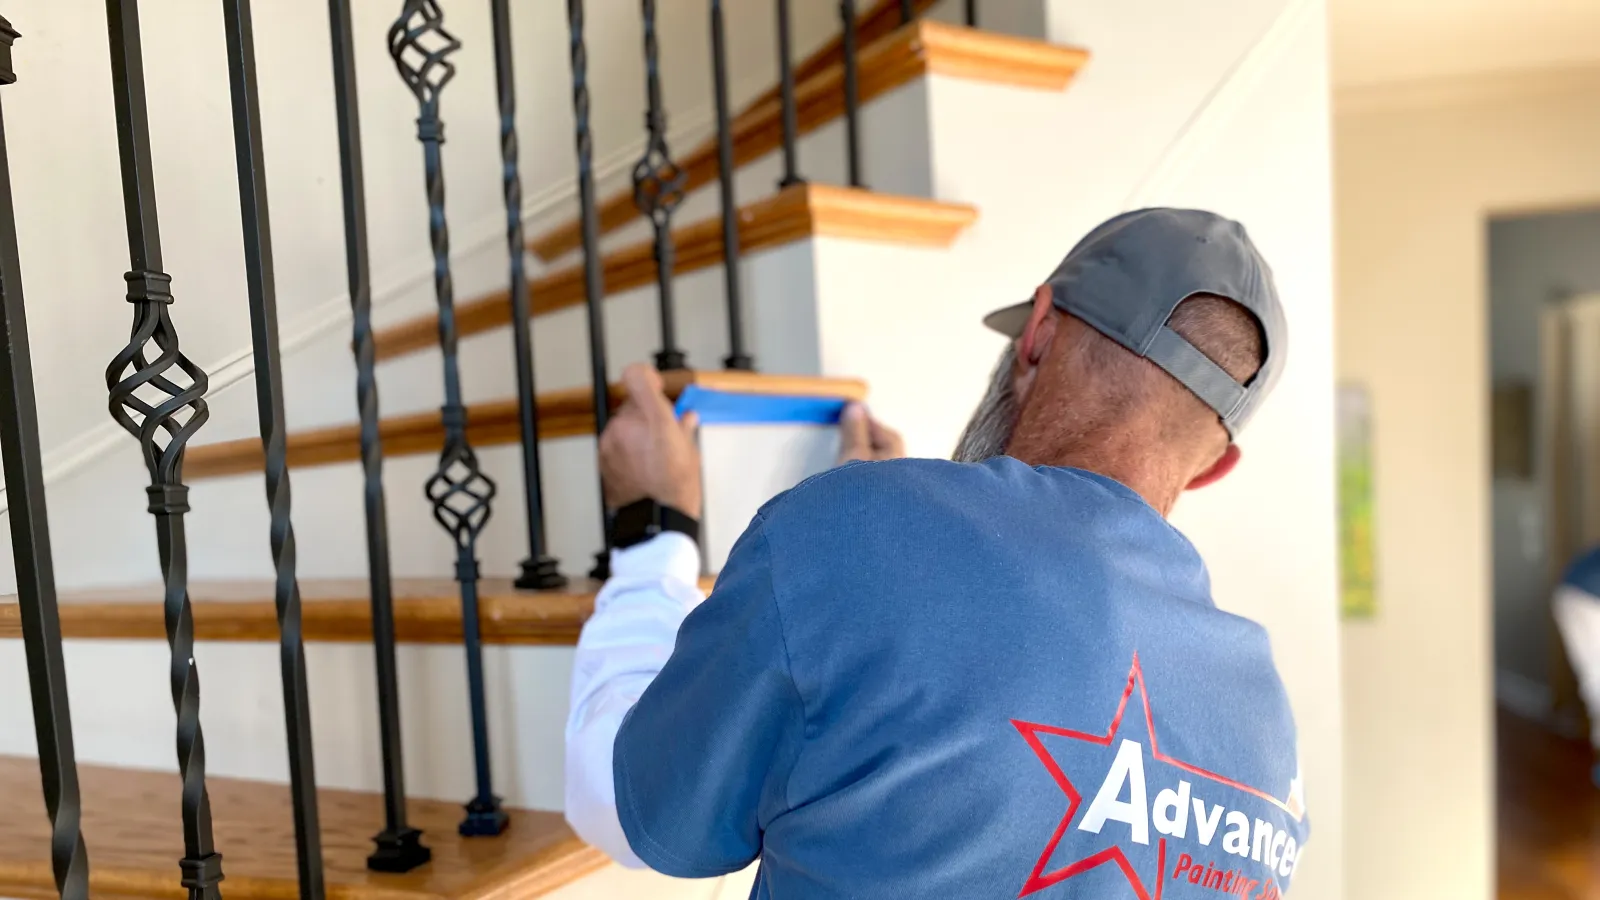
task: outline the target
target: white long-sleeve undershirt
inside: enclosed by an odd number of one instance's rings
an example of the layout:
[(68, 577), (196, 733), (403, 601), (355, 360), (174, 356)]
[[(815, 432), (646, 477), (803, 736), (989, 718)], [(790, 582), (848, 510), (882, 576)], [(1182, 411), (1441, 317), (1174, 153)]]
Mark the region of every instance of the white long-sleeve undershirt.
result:
[(646, 867), (630, 848), (617, 815), (613, 771), (613, 747), (622, 721), (671, 656), (680, 623), (706, 597), (698, 586), (701, 564), (698, 546), (685, 535), (668, 531), (632, 547), (611, 552), (611, 576), (597, 596), (593, 614), (584, 627), (577, 646), (571, 686), (571, 703), (565, 733), (565, 816), (578, 835), (626, 867)]

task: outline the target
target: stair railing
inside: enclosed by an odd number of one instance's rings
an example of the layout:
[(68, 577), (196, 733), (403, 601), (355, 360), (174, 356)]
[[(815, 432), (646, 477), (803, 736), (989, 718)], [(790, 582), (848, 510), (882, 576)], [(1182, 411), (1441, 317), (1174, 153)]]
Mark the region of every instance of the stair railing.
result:
[(509, 0), (490, 0), (500, 121), (503, 190), (506, 212), (514, 370), (516, 374), (518, 415), (522, 445), (524, 499), (527, 512), (528, 555), (522, 562), (515, 586), (522, 589), (552, 589), (564, 587), (569, 582), (559, 571), (559, 562), (548, 554), (539, 442), (528, 283), (526, 275), (522, 188), (519, 167), (519, 144), (516, 120), (516, 91)]
[(270, 543), (276, 576), (274, 594), (280, 634), (280, 653), (299, 891), (302, 900), (321, 900), (325, 892), (302, 622), (302, 605), (296, 573), (297, 551), (291, 516), (291, 496), (287, 454), (287, 431), (264, 155), (250, 0), (224, 0), (224, 27), (226, 35), (254, 363), (258, 414), (264, 454), (266, 491), (270, 512)]
[(331, 39), (346, 247), (346, 267), (353, 322), (352, 346), (357, 367), (356, 390), (359, 415), (365, 521), (384, 795), (385, 827), (373, 839), (376, 848), (366, 861), (372, 871), (407, 872), (431, 860), (431, 850), (421, 843), (421, 832), (408, 824), (399, 700), (391, 564), (382, 470), (383, 463), (372, 322), (372, 294), (358, 92), (350, 0), (329, 0)]
[[(178, 875), (191, 900), (220, 900), (224, 868), (212, 832), (184, 515), (190, 510), (182, 466), (189, 441), (208, 419), (206, 372), (182, 353), (173, 320), (172, 278), (163, 268), (137, 0), (107, 0), (108, 31), (130, 263), (124, 282), (134, 315), (129, 340), (106, 369), (110, 414), (137, 441), (148, 471), (147, 508), (156, 526), (177, 738), (184, 848)], [(264, 460), (300, 898), (319, 900), (326, 894), (288, 463), (288, 442), (261, 117), (250, 0), (222, 0), (258, 411)], [(458, 830), (467, 837), (497, 836), (510, 820), (493, 790), (479, 604), (478, 541), (490, 517), (497, 486), (479, 466), (462, 391), (442, 156), (441, 94), (456, 72), (450, 57), (461, 45), (446, 29), (439, 0), (403, 0), (386, 42), (397, 71), (418, 102), (444, 391), (442, 452), (425, 488), (434, 516), (455, 545), (477, 787)], [(0, 452), (9, 503), (21, 614), (57, 889), (63, 898), (87, 898), (89, 877), (44, 497), (37, 420), (4, 127), (0, 119)], [(433, 855), (407, 817), (396, 654), (394, 599), (383, 474), (362, 146), (350, 0), (328, 0), (362, 467), (385, 820), (366, 865), (384, 873), (413, 871)], [(529, 539), (518, 587), (550, 590), (567, 584), (547, 550), (523, 223), (510, 0), (491, 0), (509, 280)], [(686, 175), (669, 152), (655, 0), (643, 0), (646, 147), (632, 174), (635, 203), (652, 223), (661, 323), (660, 369), (686, 365), (675, 328), (673, 216), (683, 198)], [(596, 204), (584, 0), (567, 0), (577, 176), (595, 434), (608, 424), (611, 405), (604, 311), (604, 275)], [(736, 164), (723, 1), (708, 0), (729, 340), (728, 369), (750, 369), (739, 275), (740, 221), (734, 185)], [(799, 117), (787, 0), (777, 0), (785, 187), (802, 184), (797, 153)], [(860, 186), (858, 25), (855, 0), (841, 0), (850, 182)], [(15, 82), (10, 50), (18, 33), (0, 17), (0, 86)], [(878, 0), (873, 35), (887, 33), (896, 0)], [(606, 578), (610, 554), (603, 544), (591, 576)], [(932, 0), (900, 0), (901, 11), (912, 17)]]
[(796, 93), (796, 82), (792, 59), (790, 6), (788, 0), (777, 0), (776, 8), (777, 22), (777, 47), (779, 70), (782, 133), (783, 175), (778, 184), (779, 190), (805, 183), (798, 170), (798, 115)]
[(106, 372), (111, 416), (138, 441), (150, 476), (147, 508), (155, 520), (164, 590), (165, 625), (171, 657), (169, 677), (177, 719), (177, 748), (185, 854), (179, 864), (189, 900), (219, 900), (223, 858), (216, 851), (205, 774), (205, 749), (200, 717), (200, 680), (194, 658), (194, 622), (188, 590), (188, 553), (184, 515), (190, 509), (182, 469), (186, 444), (210, 416), (204, 397), (208, 385), (206, 373), (182, 353), (172, 318), (172, 278), (164, 271), (154, 185), (137, 0), (107, 0), (112, 76), (130, 254), (130, 270), (124, 277), (134, 313), (130, 343), (114, 357)]
[(664, 371), (686, 368), (686, 357), (678, 346), (673, 292), (675, 256), (671, 225), (673, 214), (684, 198), (685, 174), (672, 159), (667, 139), (667, 121), (662, 94), (656, 20), (656, 0), (642, 0), (644, 58), (645, 62), (647, 107), (645, 118), (647, 137), (644, 152), (632, 172), (635, 205), (652, 224), (662, 346), (655, 358), (657, 368)]
[[(584, 265), (585, 302), (590, 350), (591, 386), (596, 439), (609, 422), (610, 398), (604, 313), (604, 287), (593, 166), (593, 139), (591, 129), (587, 50), (584, 37), (585, 19), (584, 0), (567, 0), (569, 32), (569, 52), (572, 80), (578, 194)], [(602, 517), (602, 544), (589, 577), (600, 581), (609, 577), (610, 520), (603, 481), (599, 485)]]
[(732, 370), (753, 370), (754, 363), (745, 346), (740, 268), (740, 241), (738, 227), (739, 214), (735, 188), (735, 170), (728, 90), (726, 31), (722, 0), (710, 0), (710, 23), (713, 69), (713, 89), (717, 132), (723, 261), (730, 354), (724, 359), (725, 368)]
[(442, 156), (444, 126), (440, 113), (441, 94), (457, 70), (448, 57), (462, 46), (444, 27), (443, 12), (436, 0), (404, 0), (400, 14), (389, 32), (389, 52), (401, 77), (419, 102), (418, 137), (424, 148), (425, 187), (427, 191), (445, 400), (440, 414), (445, 438), (436, 472), (425, 483), (434, 518), (450, 535), (457, 549), (456, 573), (460, 594), (477, 790), (458, 829), (463, 836), (492, 836), (503, 832), (509, 819), (493, 791), (479, 613), (479, 567), (476, 544), (491, 514), (496, 484), (481, 468), (467, 432), (468, 414), (462, 395)]
[[(0, 112), (0, 338), (0, 462), (3, 468), (24, 645), (45, 805), (51, 825), (51, 865), (56, 887), (63, 900), (88, 900), (89, 860), (80, 827), (82, 814), (47, 514), (37, 413), (3, 116)], [(20, 34), (0, 15), (0, 87), (16, 82), (11, 47)]]

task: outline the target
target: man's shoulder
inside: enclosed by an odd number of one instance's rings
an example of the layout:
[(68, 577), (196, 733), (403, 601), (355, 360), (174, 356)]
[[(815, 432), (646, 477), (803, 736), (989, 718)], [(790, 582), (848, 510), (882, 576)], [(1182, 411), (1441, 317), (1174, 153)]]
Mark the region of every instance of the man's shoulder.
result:
[(931, 502), (947, 503), (954, 497), (993, 489), (997, 486), (996, 469), (1008, 462), (1025, 469), (1024, 465), (1013, 460), (982, 464), (966, 464), (937, 459), (902, 458), (893, 460), (847, 463), (810, 477), (775, 497), (763, 507), (762, 516), (768, 518), (802, 516), (810, 510), (869, 507), (881, 514), (893, 514), (896, 510)]

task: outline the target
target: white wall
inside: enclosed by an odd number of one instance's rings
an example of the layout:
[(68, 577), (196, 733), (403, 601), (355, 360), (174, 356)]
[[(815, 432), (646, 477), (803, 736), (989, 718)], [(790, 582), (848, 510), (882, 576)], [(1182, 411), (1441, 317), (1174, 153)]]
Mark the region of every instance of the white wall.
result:
[(1347, 834), (1350, 896), (1377, 898), (1484, 898), (1492, 891), (1492, 750), (1487, 427), (1486, 220), (1492, 214), (1541, 207), (1582, 205), (1600, 199), (1600, 169), (1593, 164), (1600, 141), (1600, 70), (1579, 70), (1473, 78), (1342, 93), (1336, 124), (1339, 374), (1368, 385), (1373, 399), (1379, 593), (1377, 617), (1343, 626), (1348, 807)]

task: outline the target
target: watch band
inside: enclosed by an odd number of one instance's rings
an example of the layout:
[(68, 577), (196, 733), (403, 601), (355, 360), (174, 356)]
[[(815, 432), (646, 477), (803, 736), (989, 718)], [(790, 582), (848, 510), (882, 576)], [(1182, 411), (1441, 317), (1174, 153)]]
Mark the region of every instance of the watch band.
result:
[(698, 520), (675, 508), (661, 504), (653, 499), (646, 498), (618, 509), (612, 519), (611, 545), (613, 549), (624, 549), (646, 541), (664, 532), (677, 532), (685, 535), (695, 542), (699, 541), (700, 524)]

